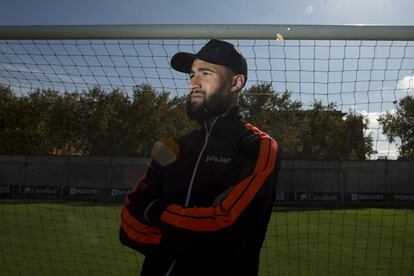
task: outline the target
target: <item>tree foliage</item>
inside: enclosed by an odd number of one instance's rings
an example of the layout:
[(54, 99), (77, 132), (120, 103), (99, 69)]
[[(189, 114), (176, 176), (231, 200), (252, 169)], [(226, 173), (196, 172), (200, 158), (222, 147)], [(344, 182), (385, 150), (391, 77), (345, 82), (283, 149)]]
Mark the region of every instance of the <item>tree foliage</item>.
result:
[(241, 114), (245, 120), (259, 127), (270, 134), (277, 139), (279, 143), (284, 146), (285, 158), (292, 158), (294, 154), (301, 151), (303, 146), (301, 139), (301, 130), (303, 121), (300, 117), (300, 113), (302, 105), (300, 102), (291, 100), (290, 95), (287, 91), (281, 94), (272, 89), (271, 84), (258, 84), (245, 91), (240, 99), (240, 104)]
[(99, 88), (95, 88), (83, 93), (61, 93), (50, 90), (37, 90), (27, 95), (18, 97), (7, 87), (0, 87), (0, 154), (31, 154), (36, 155), (67, 154), (103, 156), (147, 156), (154, 142), (167, 136), (182, 135), (190, 130), (195, 125), (185, 117), (185, 99), (177, 97), (171, 98), (168, 93), (164, 92), (159, 93), (146, 84), (135, 88), (131, 97), (119, 90), (107, 92)]
[(401, 99), (399, 105), (395, 113), (387, 112), (380, 116), (379, 123), (382, 125), (384, 134), (385, 134), (390, 142), (399, 142), (399, 160), (414, 160), (414, 96), (408, 96)]
[(364, 130), (368, 129), (368, 121), (361, 115), (350, 113), (344, 118), (345, 114), (335, 109), (334, 105), (323, 106), (320, 102), (315, 102), (311, 110), (304, 110), (301, 103), (297, 101), (292, 101), (290, 93), (286, 91), (280, 94), (273, 90), (270, 84), (260, 84), (245, 91), (243, 96), (240, 101), (240, 105), (242, 110), (241, 114), (245, 117), (246, 121), (252, 122), (276, 138), (285, 151), (284, 159), (332, 160), (364, 160), (374, 152), (372, 148), (372, 137), (364, 135)]
[[(148, 157), (150, 149), (155, 141), (171, 136), (177, 137), (186, 134), (196, 125), (187, 118), (185, 110), (186, 96), (172, 98), (168, 92), (155, 90), (149, 85), (136, 86), (131, 95), (119, 90), (105, 91), (97, 87), (85, 92), (62, 93), (51, 90), (37, 90), (27, 95), (17, 96), (7, 87), (0, 87), (0, 154), (68, 154), (110, 156), (141, 156)], [(268, 83), (262, 83), (251, 87), (243, 92), (239, 102), (241, 114), (245, 120), (257, 126), (275, 137), (284, 150), (286, 159), (335, 159), (346, 160), (364, 159), (372, 153), (372, 138), (363, 134), (368, 122), (361, 115), (349, 113), (346, 117), (331, 104), (326, 107), (316, 101), (311, 109), (304, 110), (301, 102), (292, 100), (290, 92), (277, 93)]]

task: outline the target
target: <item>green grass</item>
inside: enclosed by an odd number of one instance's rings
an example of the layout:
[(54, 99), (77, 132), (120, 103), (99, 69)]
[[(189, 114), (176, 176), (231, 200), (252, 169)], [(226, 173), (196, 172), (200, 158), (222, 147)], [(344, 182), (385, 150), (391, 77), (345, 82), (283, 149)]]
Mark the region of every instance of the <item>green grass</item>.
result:
[[(260, 275), (414, 275), (414, 211), (409, 209), (377, 209), (373, 208), (359, 209), (307, 209), (279, 208), (273, 214), (261, 257)], [(72, 203), (0, 203), (0, 275), (139, 275), (140, 265), (143, 259), (141, 255), (121, 245), (118, 240), (118, 234), (120, 205), (107, 205)]]
[(139, 275), (140, 265), (143, 259), (141, 255), (120, 244), (118, 237), (120, 205), (78, 204), (74, 203), (64, 204), (39, 203), (37, 204), (0, 204), (0, 227), (1, 231), (0, 240), (0, 275), (133, 275)]
[(383, 209), (368, 208), (364, 209), (344, 209), (298, 210), (280, 209), (273, 214), (266, 239), (261, 258), (261, 275), (414, 275), (414, 211), (407, 209)]

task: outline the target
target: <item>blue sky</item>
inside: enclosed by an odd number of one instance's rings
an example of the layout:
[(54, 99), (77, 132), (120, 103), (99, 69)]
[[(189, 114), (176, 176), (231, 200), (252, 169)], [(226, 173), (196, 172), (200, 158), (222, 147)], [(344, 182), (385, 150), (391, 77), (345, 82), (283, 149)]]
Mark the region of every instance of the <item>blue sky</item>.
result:
[(36, 0), (0, 0), (0, 5), (2, 12), (0, 19), (0, 25), (19, 25), (104, 24), (368, 24), (391, 25), (414, 25), (413, 6), (413, 0), (287, 0), (283, 1), (277, 0), (212, 0), (206, 1), (184, 0), (169, 1), (165, 0)]

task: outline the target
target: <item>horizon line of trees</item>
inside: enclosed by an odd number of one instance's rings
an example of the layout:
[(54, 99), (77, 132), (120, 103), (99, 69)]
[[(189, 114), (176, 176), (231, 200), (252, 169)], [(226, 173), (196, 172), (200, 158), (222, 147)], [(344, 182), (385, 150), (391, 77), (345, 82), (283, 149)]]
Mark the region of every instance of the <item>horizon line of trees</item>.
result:
[[(11, 155), (15, 154), (38, 155), (132, 156), (148, 157), (153, 144), (159, 139), (184, 135), (196, 127), (196, 123), (189, 120), (186, 115), (185, 108), (186, 95), (171, 97), (169, 93), (156, 91), (150, 85), (144, 84), (134, 88), (131, 96), (117, 89), (107, 92), (97, 87), (83, 92), (63, 93), (51, 90), (36, 90), (26, 95), (17, 96), (9, 87), (0, 86), (0, 154)], [(345, 115), (332, 104), (324, 105), (320, 102), (315, 102), (310, 109), (304, 109), (300, 101), (292, 100), (289, 92), (276, 92), (267, 82), (253, 86), (243, 91), (239, 101), (240, 113), (244, 119), (260, 128), (276, 138), (284, 151), (284, 159), (311, 160), (365, 160), (374, 153), (372, 136), (364, 134), (368, 127), (368, 119), (361, 115), (351, 112)], [(393, 114), (380, 120), (384, 125), (384, 134), (391, 133)], [(392, 132), (394, 141), (399, 133)], [(404, 153), (410, 151), (404, 148)]]

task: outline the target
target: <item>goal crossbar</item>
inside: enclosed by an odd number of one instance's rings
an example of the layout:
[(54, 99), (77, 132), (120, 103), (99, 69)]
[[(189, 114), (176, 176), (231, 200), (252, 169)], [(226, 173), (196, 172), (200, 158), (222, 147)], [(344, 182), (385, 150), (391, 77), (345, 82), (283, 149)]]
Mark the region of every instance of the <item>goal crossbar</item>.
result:
[(207, 39), (211, 38), (234, 39), (273, 39), (280, 38), (288, 40), (399, 40), (410, 41), (414, 40), (414, 26), (357, 25), (280, 25), (276, 24), (268, 25), (222, 25), (218, 24), (214, 25), (196, 25), (176, 24), (174, 25), (60, 25), (0, 26), (0, 39), (112, 39)]

